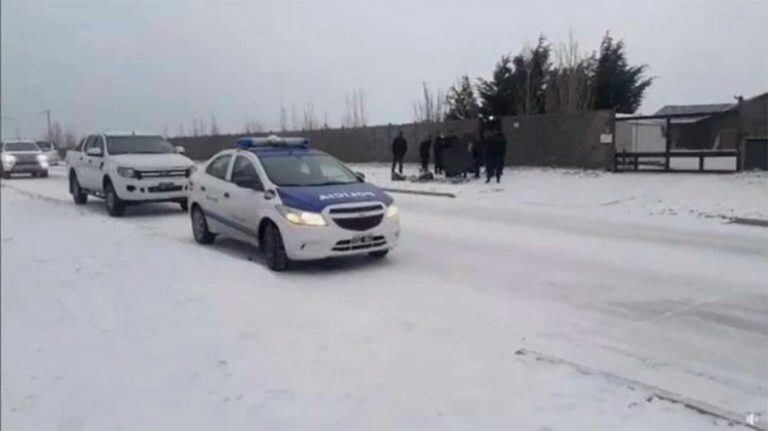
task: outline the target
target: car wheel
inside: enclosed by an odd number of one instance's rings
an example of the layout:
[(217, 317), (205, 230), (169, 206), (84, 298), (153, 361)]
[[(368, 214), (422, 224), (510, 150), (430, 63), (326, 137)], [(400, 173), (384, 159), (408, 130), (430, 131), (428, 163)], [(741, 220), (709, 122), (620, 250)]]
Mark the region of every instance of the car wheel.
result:
[(75, 204), (80, 205), (87, 203), (88, 196), (81, 188), (77, 179), (76, 175), (72, 174), (70, 177), (70, 191), (73, 196), (73, 201), (74, 199)]
[(382, 250), (370, 252), (369, 256), (375, 259), (381, 259), (387, 256), (389, 252), (389, 249), (385, 249), (387, 250)]
[(46, 170), (47, 171), (43, 171), (40, 176), (44, 178), (47, 178), (49, 176), (49, 172)]
[(186, 200), (184, 200), (180, 202), (180, 206), (182, 211), (185, 212), (189, 211), (188, 210), (188, 201)]
[(111, 182), (107, 181), (104, 188), (106, 208), (110, 216), (115, 217), (119, 217), (124, 215), (125, 209), (125, 205), (122, 201), (117, 195)]
[(201, 244), (211, 244), (214, 240), (216, 235), (210, 232), (203, 212), (199, 206), (195, 206), (192, 210), (191, 215), (191, 220), (193, 232), (193, 235), (196, 241)]
[(11, 176), (10, 172), (3, 172), (2, 177), (5, 179), (10, 179), (11, 177)]
[(280, 233), (278, 229), (275, 225), (270, 223), (265, 228), (263, 236), (263, 250), (266, 257), (267, 264), (270, 269), (274, 271), (283, 271), (288, 268), (290, 261), (286, 254), (283, 241)]

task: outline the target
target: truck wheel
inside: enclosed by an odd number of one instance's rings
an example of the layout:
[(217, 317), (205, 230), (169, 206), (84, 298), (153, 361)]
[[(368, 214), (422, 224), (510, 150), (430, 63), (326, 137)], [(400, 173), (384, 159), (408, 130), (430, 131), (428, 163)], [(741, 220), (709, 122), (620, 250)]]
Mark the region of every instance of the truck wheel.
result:
[(49, 174), (48, 170), (43, 171), (40, 175), (41, 177), (46, 178), (50, 175)]
[(267, 265), (271, 270), (280, 272), (288, 268), (290, 261), (286, 254), (283, 241), (280, 233), (278, 229), (275, 225), (270, 223), (265, 228), (263, 236), (263, 250), (266, 257)]
[(124, 215), (125, 210), (125, 205), (122, 201), (117, 195), (111, 182), (111, 181), (106, 180), (104, 190), (106, 207), (110, 216), (115, 217), (119, 217)]
[(192, 210), (191, 215), (193, 234), (196, 241), (201, 244), (211, 244), (217, 236), (209, 231), (203, 212), (199, 206), (195, 206)]
[(2, 175), (3, 178), (6, 179), (10, 179), (11, 177), (11, 173), (9, 172), (3, 172)]
[(186, 199), (182, 201), (181, 200), (180, 205), (181, 209), (183, 212), (187, 212), (188, 210), (188, 202)]
[(377, 259), (381, 259), (385, 257), (386, 257), (389, 252), (389, 249), (385, 249), (387, 250), (382, 250), (370, 252), (369, 255), (372, 258)]
[(72, 194), (75, 205), (82, 205), (87, 203), (88, 196), (81, 188), (75, 174), (70, 174), (70, 193)]

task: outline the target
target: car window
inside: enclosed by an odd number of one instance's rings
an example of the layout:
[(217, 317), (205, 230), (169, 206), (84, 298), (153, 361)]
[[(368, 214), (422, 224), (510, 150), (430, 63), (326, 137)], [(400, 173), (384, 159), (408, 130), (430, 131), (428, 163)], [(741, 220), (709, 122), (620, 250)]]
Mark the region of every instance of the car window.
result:
[(237, 178), (242, 178), (255, 180), (258, 185), (258, 189), (263, 189), (262, 183), (253, 163), (245, 157), (241, 156), (237, 156), (234, 162), (231, 177), (232, 182), (236, 182)]
[(104, 153), (104, 140), (102, 136), (97, 136), (95, 140), (94, 141), (93, 147), (96, 148), (100, 148), (103, 155)]
[(95, 140), (95, 136), (93, 135), (89, 136), (88, 136), (85, 142), (85, 144), (83, 148), (83, 151), (86, 152), (93, 146)]
[(260, 157), (261, 163), (270, 181), (279, 186), (314, 186), (356, 183), (360, 181), (353, 172), (336, 159), (328, 155), (316, 154), (284, 154), (282, 155), (273, 155)]
[(209, 163), (206, 169), (206, 173), (212, 176), (216, 177), (220, 179), (225, 180), (228, 167), (232, 156), (230, 154), (227, 154), (219, 156)]

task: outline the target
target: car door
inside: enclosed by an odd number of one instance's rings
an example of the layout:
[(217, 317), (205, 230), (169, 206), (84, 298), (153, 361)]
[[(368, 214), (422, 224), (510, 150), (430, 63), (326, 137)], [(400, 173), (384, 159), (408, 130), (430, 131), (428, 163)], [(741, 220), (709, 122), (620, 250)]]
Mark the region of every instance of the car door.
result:
[(97, 148), (96, 144), (98, 136), (94, 135), (90, 135), (87, 139), (82, 152), (77, 160), (78, 166), (76, 169), (77, 176), (81, 186), (86, 189), (93, 190), (97, 190), (97, 185), (95, 180), (94, 163), (98, 163), (102, 158), (91, 155), (94, 149)]
[(207, 217), (213, 221), (219, 228), (217, 231), (227, 231), (231, 228), (231, 224), (227, 218), (224, 206), (225, 192), (229, 197), (227, 179), (232, 159), (232, 153), (226, 153), (217, 156), (206, 165), (204, 180), (198, 184), (199, 191), (202, 196), (200, 203)]
[(224, 198), (224, 209), (227, 215), (234, 223), (241, 234), (246, 236), (249, 241), (256, 241), (258, 229), (265, 203), (263, 183), (253, 162), (244, 155), (236, 155), (232, 167), (229, 184), (227, 191), (229, 196)]

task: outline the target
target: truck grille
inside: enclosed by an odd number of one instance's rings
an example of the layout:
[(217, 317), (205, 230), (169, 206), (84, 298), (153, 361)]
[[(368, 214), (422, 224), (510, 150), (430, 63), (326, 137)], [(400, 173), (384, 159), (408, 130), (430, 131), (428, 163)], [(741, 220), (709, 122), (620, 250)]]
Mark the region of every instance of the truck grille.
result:
[(347, 251), (360, 250), (380, 247), (386, 245), (386, 240), (384, 236), (373, 236), (369, 241), (363, 242), (356, 242), (352, 240), (342, 240), (337, 242), (332, 249), (332, 251)]
[(363, 231), (371, 229), (379, 225), (383, 218), (383, 214), (361, 217), (343, 218), (333, 218), (334, 222), (340, 227), (344, 229), (358, 231)]
[(136, 179), (149, 178), (156, 178), (179, 177), (189, 177), (191, 173), (191, 169), (168, 169), (164, 170), (148, 170), (136, 171)]
[(37, 158), (37, 154), (19, 154), (15, 155), (16, 160), (16, 164), (20, 164), (27, 165), (36, 164), (38, 163)]
[(172, 192), (181, 191), (184, 187), (180, 185), (174, 185), (172, 186), (166, 186), (162, 187), (158, 186), (148, 187), (147, 189), (149, 193), (168, 192)]

